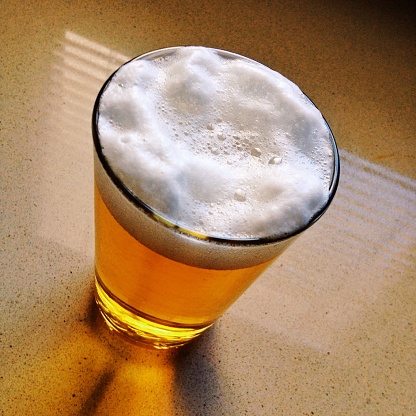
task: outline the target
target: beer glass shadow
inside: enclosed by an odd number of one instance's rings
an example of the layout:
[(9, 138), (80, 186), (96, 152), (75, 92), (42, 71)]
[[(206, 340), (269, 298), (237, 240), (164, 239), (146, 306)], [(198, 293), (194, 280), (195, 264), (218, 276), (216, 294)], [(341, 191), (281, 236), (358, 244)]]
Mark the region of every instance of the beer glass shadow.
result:
[[(79, 415), (92, 415), (104, 408), (114, 408), (121, 410), (119, 400), (125, 381), (128, 377), (125, 362), (129, 362), (129, 366), (134, 369), (136, 376), (133, 383), (130, 383), (131, 393), (130, 398), (122, 405), (130, 411), (144, 411), (140, 414), (151, 414), (150, 410), (159, 393), (153, 390), (146, 409), (142, 408), (137, 399), (141, 395), (140, 386), (147, 384), (153, 385), (152, 376), (147, 369), (150, 365), (160, 372), (159, 383), (159, 390), (168, 395), (162, 400), (166, 406), (173, 406), (176, 410), (180, 409), (182, 415), (209, 415), (212, 409), (219, 406), (220, 394), (220, 381), (215, 366), (215, 344), (217, 339), (215, 325), (190, 343), (177, 349), (165, 351), (160, 351), (132, 343), (120, 335), (109, 330), (99, 312), (92, 294), (86, 317), (86, 322), (102, 345), (106, 346), (115, 363), (122, 361), (123, 365), (108, 366), (97, 380), (89, 395), (85, 400)], [(167, 394), (168, 390), (172, 390), (172, 394)]]
[(198, 338), (177, 350), (174, 358), (175, 374), (175, 394), (179, 403), (183, 415), (212, 415), (212, 410), (220, 407), (224, 409), (225, 404), (219, 402), (222, 396), (221, 391), (221, 380), (216, 368), (215, 347), (218, 340), (216, 325), (210, 328)]
[[(173, 406), (175, 410), (180, 409), (182, 415), (208, 415), (212, 409), (218, 407), (221, 395), (220, 388), (221, 383), (215, 367), (215, 345), (217, 339), (215, 325), (190, 343), (177, 349), (165, 351), (156, 350), (130, 342), (120, 335), (109, 330), (105, 324), (92, 296), (87, 315), (86, 321), (102, 345), (106, 346), (114, 364), (113, 366), (108, 366), (98, 379), (89, 396), (85, 401), (79, 414), (86, 415), (93, 414), (103, 408), (115, 408), (121, 411), (119, 399), (121, 394), (125, 395), (125, 384), (128, 377), (129, 367), (136, 375), (130, 378), (128, 398), (121, 406), (131, 412), (136, 411), (145, 412), (139, 414), (151, 414), (151, 408), (157, 400), (162, 401), (166, 407)], [(147, 398), (149, 402), (146, 407), (138, 400), (144, 385), (154, 387)], [(153, 378), (154, 374), (148, 372), (149, 367), (153, 367), (159, 380), (156, 384)], [(165, 396), (162, 400), (158, 396), (161, 390)], [(115, 364), (122, 361), (122, 365)], [(221, 408), (225, 407), (222, 402)]]

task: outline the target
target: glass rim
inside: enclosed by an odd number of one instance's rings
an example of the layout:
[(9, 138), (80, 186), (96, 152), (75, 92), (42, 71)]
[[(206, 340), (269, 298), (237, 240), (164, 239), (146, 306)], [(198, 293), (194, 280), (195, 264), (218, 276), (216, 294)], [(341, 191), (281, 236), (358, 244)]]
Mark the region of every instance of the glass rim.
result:
[[(98, 130), (100, 100), (108, 85), (119, 70), (124, 66), (133, 61), (149, 58), (154, 58), (169, 53), (173, 53), (182, 46), (177, 46), (151, 51), (133, 58), (123, 64), (116, 69), (104, 83), (99, 92), (94, 104), (92, 116), (92, 132), (94, 147), (101, 164), (111, 181), (132, 204), (161, 225), (180, 233), (199, 240), (207, 241), (219, 244), (232, 245), (263, 245), (286, 241), (300, 234), (319, 220), (330, 206), (338, 188), (340, 172), (340, 160), (338, 148), (332, 131), (324, 116), (322, 115), (329, 134), (331, 143), (333, 148), (333, 167), (331, 180), (329, 186), (329, 192), (327, 201), (310, 219), (307, 223), (285, 234), (273, 234), (269, 236), (257, 237), (224, 237), (204, 234), (181, 225), (156, 210), (136, 196), (129, 188), (116, 174), (111, 167), (102, 150)], [(224, 50), (213, 48), (207, 48), (237, 58), (242, 58), (264, 66), (266, 66), (242, 55)], [(317, 108), (318, 108), (308, 96), (302, 91), (306, 98)]]

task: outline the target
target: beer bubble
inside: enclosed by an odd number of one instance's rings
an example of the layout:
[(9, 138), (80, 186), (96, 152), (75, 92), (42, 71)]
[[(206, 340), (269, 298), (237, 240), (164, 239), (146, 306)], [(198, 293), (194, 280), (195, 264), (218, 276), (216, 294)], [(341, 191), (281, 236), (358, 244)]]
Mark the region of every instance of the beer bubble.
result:
[(234, 199), (237, 201), (242, 202), (246, 201), (246, 194), (243, 190), (239, 189), (237, 189), (234, 194)]
[(269, 161), (268, 164), (271, 165), (278, 165), (282, 163), (282, 158), (277, 156), (273, 156)]
[(260, 148), (255, 148), (251, 149), (251, 152), (250, 152), (252, 156), (256, 157), (260, 157), (262, 152)]
[(129, 143), (131, 140), (132, 139), (128, 136), (125, 136), (121, 137), (120, 141), (125, 144)]

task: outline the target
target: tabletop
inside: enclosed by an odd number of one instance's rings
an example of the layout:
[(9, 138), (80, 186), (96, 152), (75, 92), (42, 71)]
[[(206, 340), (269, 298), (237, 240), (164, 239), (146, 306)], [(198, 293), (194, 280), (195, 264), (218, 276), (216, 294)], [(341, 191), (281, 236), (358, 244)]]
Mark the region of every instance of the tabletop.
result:
[[(0, 224), (0, 415), (19, 415), (406, 415), (416, 415), (416, 346), (415, 327), (416, 303), (415, 260), (416, 234), (415, 9), (410, 2), (241, 0), (219, 1), (164, 0), (112, 1), (12, 1), (2, 3), (1, 11)], [(177, 350), (163, 351), (146, 349), (130, 344), (107, 330), (98, 312), (93, 296), (94, 276), (93, 155), (90, 123), (93, 103), (102, 84), (120, 64), (147, 51), (175, 45), (202, 45), (233, 51), (266, 64), (295, 82), (319, 107), (331, 127), (341, 151), (341, 177), (338, 192), (328, 212), (267, 270), (213, 327), (192, 343)]]

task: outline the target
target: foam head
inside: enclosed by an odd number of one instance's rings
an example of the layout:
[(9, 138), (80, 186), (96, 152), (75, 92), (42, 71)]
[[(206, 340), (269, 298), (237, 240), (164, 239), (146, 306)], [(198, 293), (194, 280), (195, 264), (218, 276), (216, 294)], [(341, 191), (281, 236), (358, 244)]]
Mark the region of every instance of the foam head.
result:
[(334, 166), (335, 149), (331, 133), (322, 115), (297, 86), (280, 74), (258, 63), (235, 54), (201, 47), (182, 47), (170, 49), (161, 54), (150, 54), (125, 64), (115, 73), (107, 84), (100, 99), (98, 113), (98, 132), (102, 152), (115, 176), (142, 202), (161, 217), (185, 229), (204, 235), (227, 239), (259, 239), (293, 234), (307, 225), (328, 203)]

